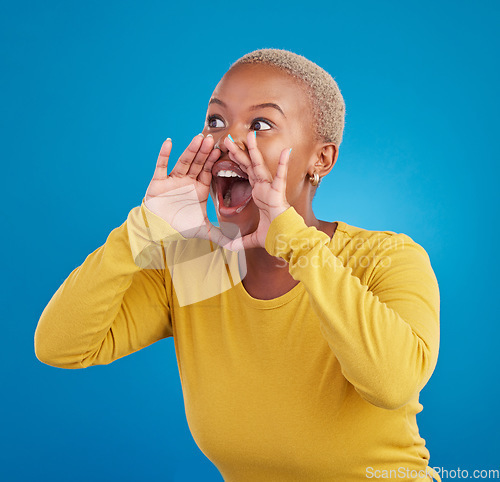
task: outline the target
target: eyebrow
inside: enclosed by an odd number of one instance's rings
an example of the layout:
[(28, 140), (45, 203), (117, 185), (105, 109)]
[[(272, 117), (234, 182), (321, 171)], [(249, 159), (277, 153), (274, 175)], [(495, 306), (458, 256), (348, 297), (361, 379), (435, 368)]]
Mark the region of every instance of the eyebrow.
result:
[[(286, 116), (280, 106), (274, 103), (264, 103), (256, 105), (250, 107), (249, 110), (256, 110), (260, 108), (264, 108), (269, 107), (273, 108), (277, 110), (286, 118)], [(219, 99), (214, 97), (212, 98), (211, 98), (208, 105), (215, 104), (219, 104), (224, 107), (226, 108), (227, 107), (225, 103)]]

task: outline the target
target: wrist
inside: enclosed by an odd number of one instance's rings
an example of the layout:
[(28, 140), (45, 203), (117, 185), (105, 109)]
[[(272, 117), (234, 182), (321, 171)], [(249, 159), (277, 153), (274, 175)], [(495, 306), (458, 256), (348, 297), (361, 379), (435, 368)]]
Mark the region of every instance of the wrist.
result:
[(276, 217), (277, 217), (291, 207), (288, 203), (286, 203), (279, 207), (271, 208), (269, 211), (269, 215), (271, 223)]

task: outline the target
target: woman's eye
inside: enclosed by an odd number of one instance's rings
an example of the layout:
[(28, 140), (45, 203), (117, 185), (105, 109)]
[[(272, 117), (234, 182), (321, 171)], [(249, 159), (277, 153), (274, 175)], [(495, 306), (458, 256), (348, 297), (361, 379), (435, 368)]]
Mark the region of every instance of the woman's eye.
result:
[[(208, 127), (213, 128), (219, 128), (224, 127), (224, 123), (223, 122), (220, 118), (216, 117), (209, 117), (207, 121), (207, 123)], [(223, 125), (217, 125), (217, 121), (218, 121)]]
[[(226, 127), (222, 119), (218, 117), (214, 116), (209, 116), (207, 119), (207, 126), (210, 128), (221, 128)], [(262, 119), (257, 119), (251, 125), (254, 130), (261, 131), (266, 130), (270, 130), (272, 127), (269, 122), (265, 121)]]
[(272, 129), (269, 123), (263, 120), (257, 120), (252, 124), (254, 128), (254, 129), (260, 131)]

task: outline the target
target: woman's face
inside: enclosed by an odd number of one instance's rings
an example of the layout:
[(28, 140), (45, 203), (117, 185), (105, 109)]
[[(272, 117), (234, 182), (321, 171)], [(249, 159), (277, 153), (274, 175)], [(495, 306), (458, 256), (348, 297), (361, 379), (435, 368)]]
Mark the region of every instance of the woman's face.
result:
[[(215, 89), (208, 105), (207, 116), (203, 135), (211, 134), (222, 152), (211, 172), (216, 173), (223, 164), (217, 168), (217, 164), (225, 162), (224, 169), (228, 169), (229, 156), (223, 140), (230, 134), (238, 146), (247, 152), (247, 133), (256, 130), (257, 145), (272, 176), (275, 176), (280, 155), (282, 150), (292, 148), (287, 177), (286, 195), (288, 203), (301, 213), (311, 208), (312, 192), (308, 176), (314, 169), (318, 145), (315, 139), (311, 106), (308, 98), (301, 85), (292, 77), (272, 66), (259, 64), (237, 66), (226, 73)], [(241, 211), (223, 215), (216, 209), (219, 222), (237, 224), (242, 236), (256, 230), (259, 220), (259, 211), (251, 198)], [(215, 175), (212, 180), (211, 194), (217, 207), (224, 196), (219, 191), (227, 188), (227, 184), (217, 182)], [(241, 186), (241, 192), (251, 192), (249, 186)]]

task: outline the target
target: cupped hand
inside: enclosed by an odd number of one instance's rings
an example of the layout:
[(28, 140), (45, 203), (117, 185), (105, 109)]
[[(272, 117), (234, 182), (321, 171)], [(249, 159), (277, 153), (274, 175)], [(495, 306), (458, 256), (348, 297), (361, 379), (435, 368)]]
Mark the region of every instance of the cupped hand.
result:
[(221, 151), (214, 148), (214, 141), (212, 136), (204, 137), (200, 134), (195, 136), (189, 145), (180, 157), (171, 172), (167, 176), (167, 168), (172, 146), (172, 142), (169, 138), (163, 143), (158, 158), (155, 171), (145, 196), (145, 204), (148, 209), (163, 219), (178, 232), (186, 238), (199, 238), (208, 239), (224, 247), (234, 241), (223, 234), (221, 230), (210, 222), (207, 215), (207, 204), (212, 176), (211, 170), (214, 162), (219, 158)]
[(244, 166), (247, 172), (252, 190), (252, 197), (259, 210), (260, 217), (257, 229), (253, 232), (231, 242), (228, 248), (235, 250), (243, 248), (265, 247), (265, 241), (269, 227), (273, 219), (290, 207), (286, 199), (286, 180), (291, 149), (282, 150), (274, 179), (265, 163), (257, 144), (255, 131), (248, 133), (247, 138), (248, 154), (231, 140), (225, 137), (224, 142), (229, 152), (229, 157), (232, 161)]

